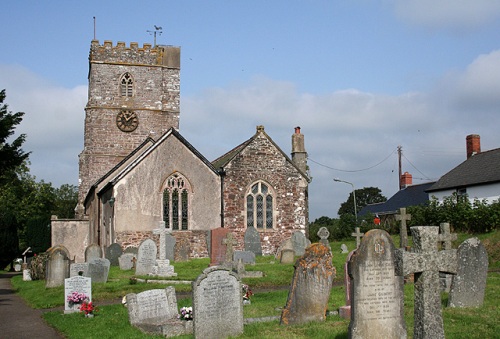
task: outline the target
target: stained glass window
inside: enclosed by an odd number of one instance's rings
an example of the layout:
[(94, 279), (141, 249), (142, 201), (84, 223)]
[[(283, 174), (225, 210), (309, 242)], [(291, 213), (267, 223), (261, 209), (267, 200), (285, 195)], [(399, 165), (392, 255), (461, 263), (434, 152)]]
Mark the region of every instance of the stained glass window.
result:
[(267, 184), (259, 181), (251, 186), (246, 197), (246, 223), (247, 227), (255, 227), (258, 229), (270, 229), (274, 227), (274, 200), (272, 190)]
[(163, 219), (167, 228), (171, 228), (173, 230), (188, 230), (189, 226), (189, 208), (190, 190), (188, 182), (183, 176), (178, 173), (175, 173), (166, 180), (166, 186), (163, 192)]

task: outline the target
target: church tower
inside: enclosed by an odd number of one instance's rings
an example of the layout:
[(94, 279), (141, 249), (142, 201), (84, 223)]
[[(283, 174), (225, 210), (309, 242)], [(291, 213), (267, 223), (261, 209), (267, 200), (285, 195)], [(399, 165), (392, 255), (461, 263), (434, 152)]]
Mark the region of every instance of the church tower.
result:
[(111, 41), (105, 41), (101, 46), (98, 40), (92, 40), (89, 57), (88, 100), (85, 110), (84, 148), (79, 157), (79, 198), (76, 214), (76, 218), (84, 218), (83, 202), (91, 186), (138, 146), (148, 137), (158, 138), (171, 127), (179, 129), (180, 101), (180, 47), (145, 44), (141, 48), (133, 41), (128, 48), (124, 42), (118, 42), (114, 47)]

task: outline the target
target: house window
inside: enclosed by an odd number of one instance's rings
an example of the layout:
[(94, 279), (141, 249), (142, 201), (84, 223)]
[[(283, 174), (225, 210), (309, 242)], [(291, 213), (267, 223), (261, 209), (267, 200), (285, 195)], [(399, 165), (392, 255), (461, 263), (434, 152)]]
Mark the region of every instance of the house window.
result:
[(463, 196), (467, 195), (467, 189), (465, 188), (459, 188), (461, 189), (457, 189), (457, 195), (459, 196)]
[(275, 200), (271, 188), (266, 183), (258, 181), (251, 186), (246, 196), (246, 224), (248, 228), (252, 226), (258, 229), (270, 229), (274, 228), (274, 210)]
[(174, 230), (188, 230), (189, 222), (189, 207), (190, 189), (188, 181), (183, 176), (178, 173), (175, 173), (168, 178), (163, 192), (163, 220), (167, 228)]
[(131, 75), (127, 72), (121, 77), (120, 84), (120, 92), (122, 97), (132, 97), (133, 93), (133, 80)]

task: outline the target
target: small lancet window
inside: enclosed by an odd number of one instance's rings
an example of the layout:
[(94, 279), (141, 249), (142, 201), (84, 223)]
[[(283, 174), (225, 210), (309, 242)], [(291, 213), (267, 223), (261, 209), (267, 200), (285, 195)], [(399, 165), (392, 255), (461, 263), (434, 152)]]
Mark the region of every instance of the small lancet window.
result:
[(132, 97), (133, 95), (133, 80), (131, 75), (127, 71), (121, 78), (120, 84), (121, 96), (124, 97)]

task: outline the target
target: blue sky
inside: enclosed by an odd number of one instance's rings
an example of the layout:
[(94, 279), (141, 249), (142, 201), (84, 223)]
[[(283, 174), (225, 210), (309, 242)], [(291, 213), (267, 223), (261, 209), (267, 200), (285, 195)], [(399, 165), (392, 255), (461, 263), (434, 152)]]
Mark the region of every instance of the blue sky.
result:
[(3, 48), (0, 54), (0, 88), (5, 88), (10, 111), (26, 111), (24, 120), (17, 130), (27, 134), (25, 151), (31, 151), (31, 172), (38, 178), (58, 185), (78, 182), (78, 155), (83, 149), (84, 108), (87, 100), (88, 55), (96, 18), (96, 38), (100, 41), (153, 43), (153, 36), (148, 33), (156, 25), (163, 28), (156, 43), (181, 46), (181, 133), (211, 161), (253, 135), (257, 125), (264, 125), (268, 134), (289, 154), (294, 126), (302, 126), (313, 181), (310, 187), (311, 220), (324, 215), (333, 217), (352, 188), (348, 185), (333, 182), (334, 176), (353, 183), (356, 188), (376, 186), (389, 198), (398, 190), (396, 146), (403, 146), (403, 170), (412, 173), (415, 184), (437, 179), (465, 159), (465, 136), (480, 133), (483, 151), (500, 147), (500, 114), (500, 2), (487, 0), (390, 0), (312, 1), (151, 1), (138, 5), (138, 1), (11, 1), (1, 5), (4, 16), (0, 33)]

